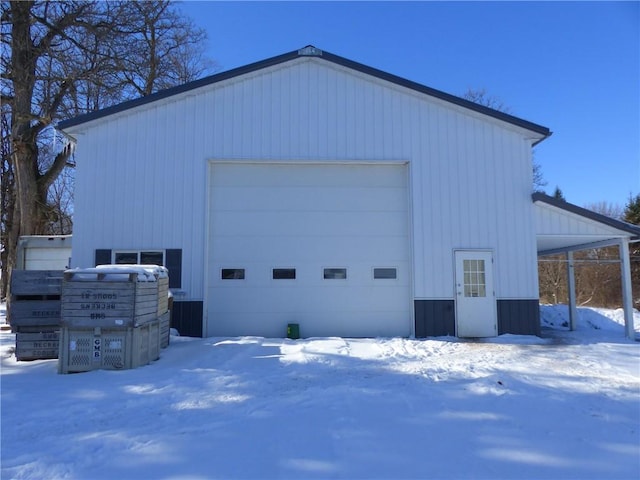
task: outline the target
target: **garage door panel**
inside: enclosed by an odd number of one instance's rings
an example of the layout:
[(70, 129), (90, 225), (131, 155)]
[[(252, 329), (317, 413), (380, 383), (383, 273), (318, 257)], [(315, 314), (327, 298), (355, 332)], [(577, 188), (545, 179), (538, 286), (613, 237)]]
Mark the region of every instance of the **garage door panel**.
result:
[[(207, 335), (247, 335), (284, 336), (287, 323), (300, 323), (305, 335), (343, 335), (347, 336), (410, 335), (412, 310), (407, 178), (406, 165), (297, 165), (213, 164), (211, 171), (207, 303)], [(296, 280), (275, 280), (271, 278), (272, 268), (296, 268)], [(222, 280), (221, 268), (245, 268), (245, 280)], [(330, 280), (323, 277), (323, 268), (347, 268), (347, 279)], [(396, 268), (397, 279), (373, 279), (374, 267)]]
[[(403, 288), (410, 286), (410, 268), (407, 262), (386, 262), (382, 263), (364, 262), (360, 263), (333, 261), (334, 262), (300, 264), (290, 263), (229, 262), (213, 264), (211, 275), (211, 286), (217, 289), (274, 288), (286, 290), (301, 289), (306, 287), (321, 288), (329, 290), (337, 289), (353, 292), (358, 288), (378, 288), (385, 289), (399, 286)], [(272, 268), (295, 268), (297, 277), (293, 280), (280, 280), (272, 278)], [(245, 270), (244, 280), (232, 280), (222, 279), (221, 272), (222, 268), (241, 268)], [(324, 279), (324, 268), (347, 268), (347, 279)], [(374, 268), (396, 268), (397, 279), (374, 279)]]
[(406, 260), (409, 253), (406, 244), (406, 237), (397, 236), (377, 237), (335, 237), (317, 236), (315, 245), (310, 245), (302, 238), (292, 239), (286, 236), (265, 238), (259, 237), (226, 236), (217, 238), (212, 243), (211, 252), (226, 252), (224, 258), (225, 262), (237, 264), (238, 268), (257, 262), (267, 261), (271, 266), (288, 265), (295, 268), (308, 264), (311, 255), (315, 262), (326, 265), (331, 265), (337, 262), (351, 265), (355, 262), (367, 262), (372, 266), (397, 265)]
[(388, 306), (406, 301), (406, 286), (382, 287), (325, 288), (309, 287), (290, 288), (285, 286), (267, 288), (246, 286), (242, 288), (219, 288), (211, 298), (213, 302), (210, 307), (213, 311), (223, 313), (232, 313), (238, 310), (236, 305), (244, 305), (243, 311), (258, 313), (265, 312), (294, 312), (302, 315), (307, 311), (322, 311), (328, 314), (347, 311), (358, 312), (395, 311)]
[(318, 164), (275, 164), (271, 163), (261, 164), (220, 163), (215, 165), (210, 184), (214, 187), (267, 187), (272, 188), (296, 186), (301, 187), (346, 187), (350, 188), (365, 187), (370, 188), (383, 187), (397, 187), (406, 188), (407, 182), (406, 170), (403, 165), (391, 166), (387, 164), (376, 165)]
[[(374, 260), (383, 258), (406, 259), (409, 250), (406, 244), (406, 236), (395, 235), (375, 236), (358, 235), (354, 236), (321, 235), (305, 236), (276, 235), (268, 237), (260, 236), (223, 235), (217, 237), (211, 242), (212, 252), (225, 252), (225, 259), (229, 255), (248, 255), (242, 258), (251, 259), (257, 257), (271, 260), (272, 256), (282, 253), (291, 252), (292, 258), (305, 260), (309, 260), (309, 255), (331, 255), (331, 259), (338, 254), (346, 256), (359, 255), (364, 259)], [(257, 248), (263, 250), (265, 256), (261, 256), (261, 252), (249, 251)]]
[(216, 336), (261, 336), (271, 338), (281, 338), (286, 336), (288, 323), (298, 323), (300, 327), (300, 334), (304, 337), (329, 337), (333, 336), (352, 337), (376, 337), (407, 336), (411, 335), (411, 329), (405, 319), (405, 315), (411, 315), (407, 312), (384, 312), (339, 312), (329, 315), (323, 313), (305, 312), (304, 317), (294, 313), (250, 313), (242, 312), (220, 315), (216, 328)]
[(363, 211), (382, 211), (395, 212), (406, 211), (406, 190), (402, 188), (374, 188), (368, 187), (356, 188), (334, 187), (329, 188), (313, 187), (283, 187), (276, 189), (268, 187), (257, 187), (251, 190), (251, 194), (238, 194), (238, 188), (229, 186), (217, 187), (212, 197), (212, 205), (223, 205), (226, 211), (240, 212), (251, 211), (263, 212), (268, 211), (318, 212)]
[(305, 212), (305, 213), (286, 211), (275, 212), (271, 211), (259, 212), (252, 211), (246, 212), (234, 212), (227, 211), (216, 213), (213, 217), (215, 225), (225, 225), (218, 231), (220, 235), (241, 236), (254, 236), (263, 237), (287, 235), (292, 236), (350, 236), (355, 235), (368, 237), (401, 231), (408, 225), (405, 217), (394, 212), (323, 212)]

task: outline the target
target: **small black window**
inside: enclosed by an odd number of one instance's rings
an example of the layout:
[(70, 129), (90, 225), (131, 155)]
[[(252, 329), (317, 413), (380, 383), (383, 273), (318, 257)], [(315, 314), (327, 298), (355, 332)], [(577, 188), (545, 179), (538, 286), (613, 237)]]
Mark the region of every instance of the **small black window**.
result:
[(156, 265), (165, 266), (169, 271), (169, 288), (177, 289), (181, 288), (182, 267), (182, 249), (150, 250), (141, 251), (137, 250), (115, 251), (104, 249), (100, 249), (96, 251), (96, 265), (113, 264), (135, 264)]
[(325, 267), (323, 277), (324, 275), (324, 279), (346, 279), (347, 277), (347, 269), (345, 268), (326, 268)]
[(132, 264), (155, 265), (164, 266), (164, 251), (116, 251), (114, 255), (114, 264)]
[(221, 274), (221, 278), (224, 280), (241, 280), (245, 279), (245, 269), (233, 268), (227, 269), (222, 269)]
[(140, 254), (140, 264), (145, 265), (153, 265), (164, 266), (164, 256), (162, 251), (141, 251)]
[(296, 268), (274, 268), (272, 271), (272, 277), (274, 280), (285, 279), (296, 279)]
[(397, 269), (395, 268), (374, 268), (374, 279), (396, 279), (397, 277)]
[(138, 264), (138, 252), (116, 252), (114, 260), (115, 260), (115, 264)]

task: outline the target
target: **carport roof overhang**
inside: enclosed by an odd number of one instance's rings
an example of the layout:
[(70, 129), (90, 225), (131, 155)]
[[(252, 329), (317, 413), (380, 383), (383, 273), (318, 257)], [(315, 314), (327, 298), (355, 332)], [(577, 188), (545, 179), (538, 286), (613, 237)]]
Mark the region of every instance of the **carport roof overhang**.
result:
[(537, 246), (538, 255), (543, 256), (619, 244), (625, 240), (631, 242), (640, 241), (640, 227), (608, 217), (541, 193), (534, 193), (533, 196)]
[(538, 256), (566, 253), (568, 265), (567, 269), (571, 331), (576, 328), (577, 309), (576, 305), (575, 280), (573, 270), (573, 251), (617, 245), (620, 253), (622, 289), (622, 300), (625, 322), (625, 336), (630, 339), (635, 339), (632, 293), (629, 243), (638, 241), (640, 237), (640, 227), (610, 218), (541, 193), (534, 193), (533, 197), (536, 228)]

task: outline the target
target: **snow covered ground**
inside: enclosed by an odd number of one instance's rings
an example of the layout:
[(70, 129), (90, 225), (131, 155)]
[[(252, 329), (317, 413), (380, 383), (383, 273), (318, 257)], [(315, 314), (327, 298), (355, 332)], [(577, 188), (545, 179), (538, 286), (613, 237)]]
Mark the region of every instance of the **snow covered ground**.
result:
[[(624, 339), (622, 311), (581, 308), (577, 332), (566, 331), (567, 307), (541, 307), (544, 338), (508, 335), (481, 341), (439, 338), (415, 340), (396, 338), (363, 339), (313, 338), (296, 341), (250, 337), (197, 339), (173, 337), (170, 347), (151, 365), (127, 371), (99, 371), (59, 376), (56, 359), (17, 363), (13, 354), (14, 336), (7, 332), (0, 333), (1, 379), (1, 479), (254, 479), (463, 478), (486, 479), (637, 479), (640, 472), (640, 343)], [(636, 330), (640, 330), (640, 314), (636, 313)]]

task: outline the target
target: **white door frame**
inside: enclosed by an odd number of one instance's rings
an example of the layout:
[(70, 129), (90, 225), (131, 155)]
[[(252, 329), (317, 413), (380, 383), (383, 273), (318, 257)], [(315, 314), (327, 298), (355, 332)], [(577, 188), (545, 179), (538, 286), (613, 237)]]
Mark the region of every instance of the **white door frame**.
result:
[[(455, 282), (456, 304), (456, 337), (492, 337), (498, 335), (497, 322), (497, 314), (493, 265), (494, 251), (489, 249), (456, 249), (454, 253)], [(474, 263), (475, 259), (482, 263)]]

